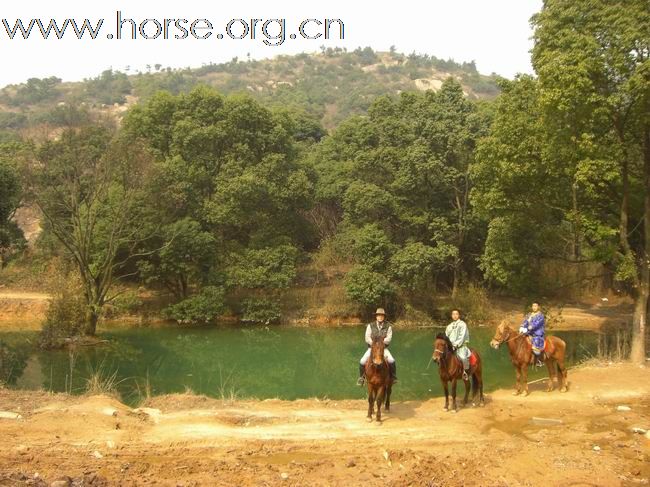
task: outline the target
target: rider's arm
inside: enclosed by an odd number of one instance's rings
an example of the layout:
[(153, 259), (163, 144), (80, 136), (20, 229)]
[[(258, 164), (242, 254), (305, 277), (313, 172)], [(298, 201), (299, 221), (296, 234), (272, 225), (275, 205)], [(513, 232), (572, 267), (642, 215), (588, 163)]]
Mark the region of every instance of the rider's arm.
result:
[(386, 337), (384, 339), (384, 343), (386, 346), (390, 345), (390, 343), (392, 339), (392, 326), (389, 325), (388, 328)]
[(372, 346), (372, 339), (371, 335), (372, 335), (371, 325), (369, 324), (366, 329), (365, 336), (365, 342), (366, 342), (368, 346)]
[(529, 320), (529, 316), (527, 315), (524, 320), (522, 324), (520, 325), (519, 332), (522, 333), (527, 333), (529, 330), (529, 324), (530, 326)]

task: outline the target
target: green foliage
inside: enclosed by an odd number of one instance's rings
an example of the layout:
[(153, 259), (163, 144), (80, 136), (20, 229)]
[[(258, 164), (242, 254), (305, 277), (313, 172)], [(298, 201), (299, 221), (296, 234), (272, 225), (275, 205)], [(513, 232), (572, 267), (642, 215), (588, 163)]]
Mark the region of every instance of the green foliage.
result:
[(281, 289), (289, 287), (296, 274), (296, 260), (299, 252), (293, 245), (277, 245), (279, 246), (259, 249), (247, 249), (239, 253), (231, 254), (227, 269), (228, 281), (231, 286), (250, 289)]
[(24, 245), (24, 239), (22, 233), (16, 224), (12, 219), (13, 214), (20, 204), (22, 196), (22, 187), (15, 160), (25, 149), (21, 144), (0, 144), (0, 268), (4, 267), (8, 258), (16, 251), (21, 249)]
[(188, 297), (192, 287), (208, 282), (217, 249), (216, 240), (212, 234), (203, 230), (200, 223), (188, 218), (183, 218), (164, 226), (160, 231), (159, 250), (149, 257), (138, 262), (138, 266), (141, 277), (149, 284), (157, 284), (165, 286), (178, 299), (184, 299)]
[(40, 347), (45, 348), (58, 348), (64, 345), (65, 339), (77, 336), (83, 332), (87, 307), (80, 282), (74, 278), (69, 278), (62, 281), (48, 307), (42, 327), (40, 338)]
[(354, 258), (364, 267), (387, 275), (394, 286), (410, 291), (432, 283), (436, 274), (444, 276), (451, 269), (453, 285), (457, 285), (463, 267), (473, 264), (469, 254), (480, 249), (482, 224), (474, 214), (468, 200), (472, 184), (469, 173), (476, 141), (487, 132), (489, 113), (464, 97), (461, 86), (453, 80), (447, 80), (438, 93), (403, 93), (397, 100), (386, 97), (378, 98), (371, 106), (368, 119), (354, 118), (343, 124), (329, 137), (325, 138), (311, 157), (319, 177), (316, 194), (321, 214), (343, 215), (341, 230), (351, 239)]
[(269, 324), (278, 322), (281, 317), (281, 308), (279, 303), (277, 300), (269, 298), (248, 298), (243, 300), (241, 307), (241, 320), (244, 322), (262, 324)]
[(363, 266), (357, 266), (345, 275), (344, 282), (345, 289), (349, 298), (368, 307), (386, 303), (395, 293), (395, 289), (386, 276)]
[(204, 286), (199, 293), (170, 306), (165, 309), (163, 314), (167, 317), (176, 321), (180, 324), (206, 324), (212, 322), (225, 312), (225, 293), (223, 288), (215, 286)]
[(111, 105), (115, 103), (124, 104), (126, 100), (125, 95), (130, 94), (132, 87), (128, 76), (124, 73), (110, 69), (103, 71), (97, 78), (87, 79), (84, 81), (86, 93), (95, 100), (100, 103)]
[(36, 104), (49, 101), (56, 99), (59, 93), (58, 88), (61, 82), (59, 78), (53, 76), (51, 77), (42, 79), (36, 78), (29, 78), (26, 83), (17, 85), (13, 94), (8, 96), (6, 88), (3, 98), (7, 98), (7, 102), (11, 105), (15, 106), (19, 106), (31, 104)]

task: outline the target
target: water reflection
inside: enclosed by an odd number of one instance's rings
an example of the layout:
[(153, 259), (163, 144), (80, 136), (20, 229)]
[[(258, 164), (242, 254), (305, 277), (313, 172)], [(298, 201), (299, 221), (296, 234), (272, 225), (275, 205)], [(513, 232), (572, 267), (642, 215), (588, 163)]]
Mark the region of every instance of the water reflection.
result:
[[(117, 388), (126, 402), (135, 403), (148, 391), (153, 394), (183, 392), (188, 389), (215, 397), (244, 397), (293, 399), (310, 397), (349, 398), (363, 398), (366, 391), (355, 386), (358, 360), (365, 350), (362, 327), (326, 329), (278, 328), (227, 328), (181, 329), (171, 327), (151, 329), (118, 329), (106, 331), (101, 335), (109, 340), (109, 344), (73, 351), (40, 351), (34, 345), (36, 334), (26, 332), (0, 333), (0, 380), (13, 387), (78, 393), (85, 392), (87, 378), (98, 373), (106, 377), (116, 373)], [(394, 392), (396, 400), (422, 399), (441, 394), (436, 365), (429, 362), (433, 338), (440, 329), (396, 329), (391, 349), (398, 362), (400, 382)], [(484, 359), (484, 377), (486, 390), (511, 386), (514, 376), (507, 350), (491, 350), (488, 344), (492, 334), (492, 329), (476, 328), (471, 330), (471, 345), (479, 350)], [(598, 334), (587, 332), (558, 332), (567, 342), (567, 363), (574, 364), (597, 353), (600, 344)], [(531, 379), (543, 377), (544, 371), (536, 371), (530, 374)]]

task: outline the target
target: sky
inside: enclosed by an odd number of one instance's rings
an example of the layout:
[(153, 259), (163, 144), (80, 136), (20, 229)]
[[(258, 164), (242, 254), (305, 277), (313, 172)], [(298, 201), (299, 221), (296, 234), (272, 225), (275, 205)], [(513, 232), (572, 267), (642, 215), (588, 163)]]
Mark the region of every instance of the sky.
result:
[[(394, 45), (398, 52), (428, 54), (445, 59), (452, 58), (459, 62), (475, 61), (479, 71), (486, 74), (494, 72), (510, 78), (519, 73), (531, 73), (530, 52), (532, 45), (529, 18), (542, 7), (542, 0), (400, 0), (386, 1), (324, 0), (316, 2), (241, 0), (237, 2), (210, 2), (194, 0), (154, 0), (89, 2), (76, 0), (25, 0), (0, 4), (0, 85), (23, 82), (32, 77), (56, 76), (68, 82), (96, 76), (107, 68), (133, 73), (158, 64), (164, 67), (181, 68), (228, 61), (234, 57), (260, 59), (278, 55), (320, 51), (320, 46), (353, 48), (369, 46), (383, 52)], [(66, 19), (74, 19), (80, 28), (86, 17), (94, 29), (103, 18), (97, 39), (91, 39), (87, 30), (82, 40), (76, 38), (70, 23), (61, 40), (53, 33), (44, 40), (36, 23), (26, 41), (20, 34), (11, 40), (6, 29), (14, 29), (19, 18), (26, 28), (32, 19), (40, 19), (46, 27), (53, 18), (61, 28)], [(313, 20), (340, 19), (344, 26), (344, 39), (340, 38), (339, 24), (331, 23), (330, 39), (323, 39), (324, 27)], [(121, 30), (122, 38), (118, 40), (117, 11), (124, 22)], [(300, 36), (299, 25), (310, 18), (302, 31), (308, 36), (321, 38), (307, 39)], [(132, 29), (134, 23), (137, 30), (134, 40)], [(284, 25), (273, 19), (286, 19)], [(284, 42), (277, 40), (284, 32)]]

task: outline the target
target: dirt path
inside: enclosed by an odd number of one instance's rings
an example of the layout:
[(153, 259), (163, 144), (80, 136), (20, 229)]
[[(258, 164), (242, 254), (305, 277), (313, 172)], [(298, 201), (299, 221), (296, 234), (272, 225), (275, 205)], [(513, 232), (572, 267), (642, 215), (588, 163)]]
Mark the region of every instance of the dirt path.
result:
[[(74, 485), (422, 485), (647, 485), (650, 481), (650, 437), (632, 431), (634, 427), (650, 429), (650, 370), (621, 365), (605, 367), (585, 367), (570, 374), (571, 390), (566, 394), (542, 392), (543, 384), (535, 384), (529, 398), (513, 397), (509, 390), (490, 393), (486, 407), (461, 409), (457, 414), (443, 412), (441, 397), (422, 402), (400, 402), (397, 390), (393, 409), (382, 424), (365, 422), (365, 401), (283, 401), (273, 400), (230, 403), (193, 395), (172, 395), (150, 399), (146, 408), (132, 409), (107, 396), (77, 397), (0, 390), (0, 411), (21, 414), (21, 419), (0, 419), (0, 485), (46, 485), (67, 475)], [(619, 412), (617, 406), (626, 406), (631, 409)]]

